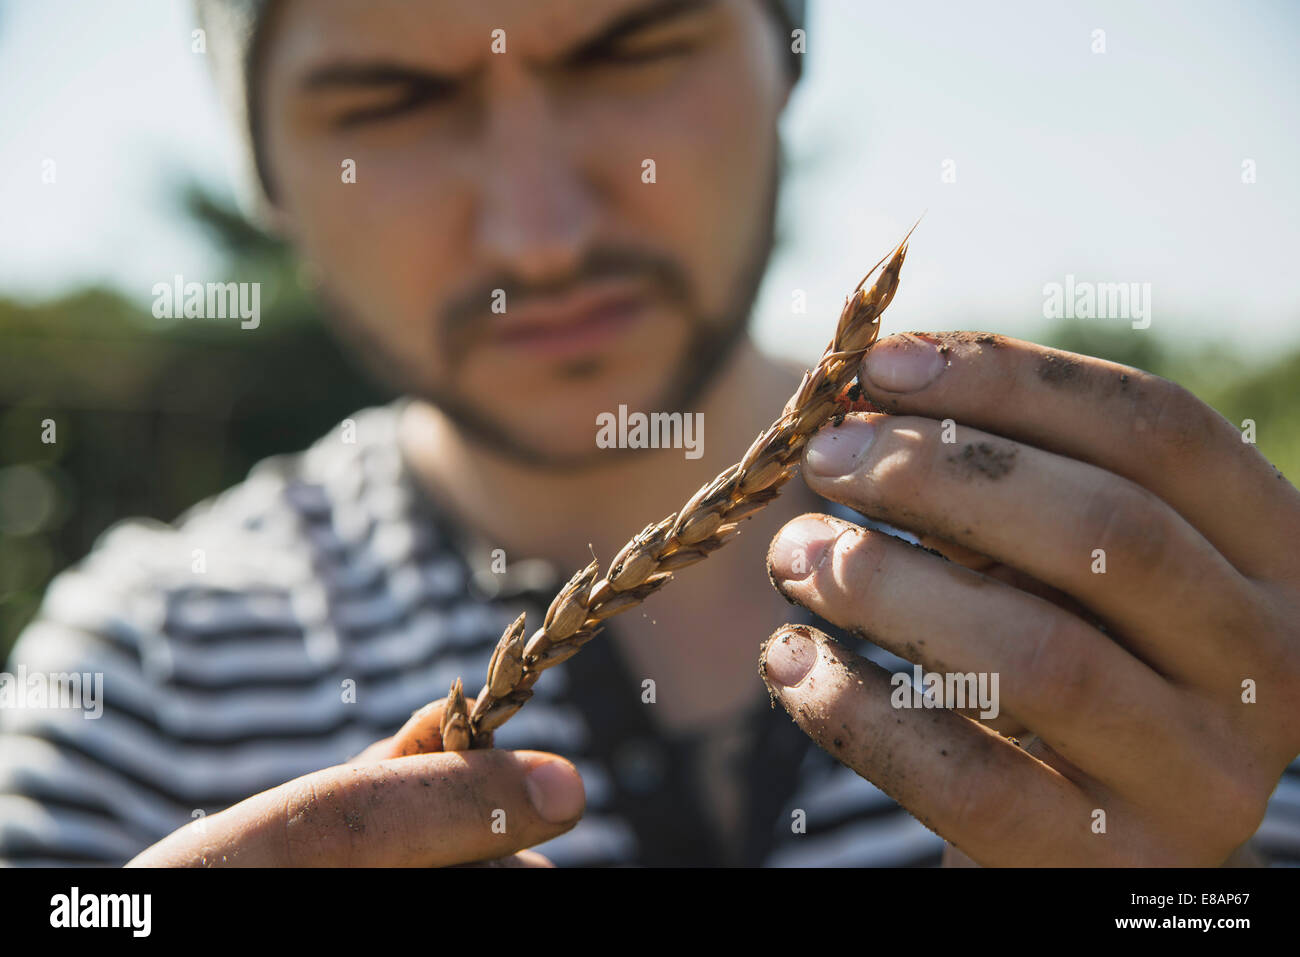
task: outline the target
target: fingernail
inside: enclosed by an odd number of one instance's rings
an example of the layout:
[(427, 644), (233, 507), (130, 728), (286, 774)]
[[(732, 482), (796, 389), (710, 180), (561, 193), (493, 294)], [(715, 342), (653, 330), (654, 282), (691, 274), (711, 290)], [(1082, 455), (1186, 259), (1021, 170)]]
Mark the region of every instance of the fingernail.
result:
[(525, 786), (530, 800), (538, 815), (547, 822), (557, 824), (569, 821), (581, 814), (585, 804), (585, 792), (581, 779), (572, 767), (562, 761), (549, 761), (534, 768), (525, 776)]
[(789, 524), (782, 530), (774, 543), (769, 557), (773, 577), (779, 581), (798, 581), (807, 578), (819, 562), (826, 548), (838, 535), (838, 531), (819, 519), (812, 517), (803, 517)]
[(848, 474), (855, 470), (862, 457), (870, 447), (874, 437), (875, 429), (871, 422), (858, 418), (847, 418), (839, 427), (823, 428), (809, 442), (805, 455), (805, 466), (813, 474), (824, 477), (835, 477)]
[(765, 675), (769, 683), (786, 688), (797, 686), (811, 670), (817, 659), (818, 650), (815, 642), (796, 631), (790, 630), (781, 633), (771, 641), (765, 655)]
[(910, 335), (897, 337), (881, 342), (869, 351), (863, 365), (863, 370), (871, 384), (884, 391), (903, 393), (919, 391), (935, 380), (947, 364), (935, 343)]

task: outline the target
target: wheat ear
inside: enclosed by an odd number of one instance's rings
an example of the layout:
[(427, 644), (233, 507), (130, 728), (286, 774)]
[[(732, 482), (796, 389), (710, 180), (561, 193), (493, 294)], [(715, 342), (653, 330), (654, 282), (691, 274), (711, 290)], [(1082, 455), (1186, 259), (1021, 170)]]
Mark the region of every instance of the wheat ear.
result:
[(647, 526), (616, 555), (605, 578), (600, 579), (596, 560), (577, 572), (554, 598), (541, 626), (525, 640), (525, 616), (521, 614), (504, 632), (490, 660), (486, 683), (470, 713), (458, 677), (447, 700), (441, 727), (444, 751), (492, 747), (492, 735), (532, 697), (532, 688), (545, 670), (570, 658), (598, 634), (604, 621), (641, 603), (671, 580), (674, 572), (704, 559), (727, 542), (742, 522), (771, 502), (791, 475), (810, 436), (835, 415), (846, 410), (845, 393), (851, 391), (860, 358), (879, 336), (880, 316), (894, 297), (910, 230), (869, 289), (862, 288), (886, 259), (875, 264), (847, 299), (834, 336), (815, 368), (806, 374), (780, 417), (757, 438), (742, 459), (698, 490), (680, 511)]

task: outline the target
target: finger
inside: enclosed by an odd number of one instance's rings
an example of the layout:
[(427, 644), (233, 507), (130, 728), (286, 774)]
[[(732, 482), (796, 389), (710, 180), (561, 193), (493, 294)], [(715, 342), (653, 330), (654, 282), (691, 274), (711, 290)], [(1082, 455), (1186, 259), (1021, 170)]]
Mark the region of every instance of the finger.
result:
[(785, 626), (763, 645), (760, 671), (772, 695), (818, 745), (884, 791), (926, 825), (984, 866), (1048, 866), (1063, 860), (1101, 862), (1107, 847), (1088, 831), (1091, 801), (1078, 787), (994, 733), (945, 709), (917, 710), (892, 708), (890, 674), (872, 663), (849, 652), (818, 631), (804, 626)]
[(513, 861), (513, 864), (503, 864), (503, 866), (511, 866), (531, 868), (554, 868), (555, 866), (547, 857), (535, 851), (527, 850), (518, 853), (509, 858), (504, 861)]
[(373, 763), (383, 759), (397, 756), (393, 747), (393, 736), (374, 742), (347, 762), (349, 764), (360, 764)]
[(950, 843), (945, 842), (941, 866), (945, 868), (971, 868), (979, 866), (964, 853)]
[[(351, 760), (349, 764), (367, 764), (390, 758), (426, 753), (442, 752), (441, 723), (446, 701), (443, 697), (416, 710), (397, 733), (371, 744)], [(472, 700), (468, 700), (469, 708), (473, 706)]]
[[(371, 761), (387, 758), (442, 752), (443, 748), (441, 725), (447, 699), (441, 698), (416, 710), (395, 735), (371, 745), (357, 756), (357, 761)], [(466, 695), (467, 708), (472, 711), (476, 699)], [(493, 735), (488, 734), (487, 747), (491, 748)]]
[[(441, 752), (443, 748), (441, 733), (441, 724), (447, 698), (441, 698), (416, 710), (392, 738), (392, 756), (397, 757)], [(467, 706), (472, 708), (473, 702), (467, 698)]]
[(953, 420), (1102, 468), (1135, 482), (1165, 500), (1245, 574), (1267, 579), (1300, 565), (1293, 543), (1300, 534), (1300, 494), (1233, 425), (1182, 387), (1138, 369), (1005, 337), (973, 333), (925, 333), (891, 337), (874, 346), (862, 363), (860, 378), (867, 397), (887, 412)]
[[(922, 534), (916, 537), (922, 547), (964, 567), (978, 571), (1036, 595), (1043, 597), (1076, 614), (1082, 612), (1082, 606), (1068, 596), (982, 554), (934, 536)], [(1003, 713), (993, 718), (982, 716), (978, 708), (954, 708), (958, 713), (971, 720), (976, 721), (1004, 736), (1019, 736), (1027, 730), (1020, 721), (1009, 713)]]
[(443, 866), (502, 858), (562, 834), (576, 824), (585, 805), (584, 787), (574, 766), (558, 756), (528, 751), (479, 750), (395, 758), (368, 765), (334, 767), (301, 777), (180, 829), (135, 861), (148, 866), (206, 865), (211, 866)]
[(995, 717), (985, 717), (978, 707), (972, 708), (953, 708), (956, 713), (970, 720), (975, 721), (1005, 737), (1017, 737), (1027, 730), (1021, 721), (1009, 712), (1001, 712)]
[(993, 558), (1075, 598), (1121, 632), (1126, 644), (1163, 673), (1200, 683), (1220, 681), (1224, 655), (1239, 656), (1260, 612), (1254, 587), (1169, 506), (1137, 484), (1091, 465), (964, 427), (957, 428), (946, 443), (940, 422), (915, 417), (854, 414), (839, 428), (822, 429), (805, 451), (804, 476), (815, 492), (900, 527), (938, 536)]
[(465, 868), (554, 868), (554, 864), (542, 855), (533, 851), (522, 851), (508, 857), (482, 862), (460, 865), (455, 866)]
[(949, 560), (976, 571), (984, 571), (999, 564), (993, 559), (983, 554), (933, 535), (921, 534), (917, 536), (919, 544), (924, 547), (940, 553)]
[(1096, 626), (1099, 622), (1091, 612), (1071, 596), (1038, 580), (1023, 572), (983, 554), (932, 535), (922, 533), (916, 537), (922, 547), (964, 567), (980, 572), (987, 576), (1044, 599)]
[[(869, 531), (828, 516), (806, 515), (785, 525), (769, 552), (769, 575), (779, 590), (790, 600), (936, 674), (963, 697), (947, 703), (975, 707), (987, 717), (1012, 716), (1098, 779), (1116, 788), (1147, 786), (1152, 778), (1176, 787), (1196, 761), (1185, 736), (1184, 705), (1177, 691), (1151, 669), (1091, 627), (1051, 603), (951, 563), (884, 533)], [(1133, 702), (1143, 702), (1142, 718), (1135, 719)]]

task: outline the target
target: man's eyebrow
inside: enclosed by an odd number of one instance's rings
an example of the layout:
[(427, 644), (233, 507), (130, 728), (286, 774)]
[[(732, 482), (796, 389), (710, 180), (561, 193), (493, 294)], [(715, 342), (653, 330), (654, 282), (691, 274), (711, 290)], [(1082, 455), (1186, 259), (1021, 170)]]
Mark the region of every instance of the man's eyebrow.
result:
[(305, 90), (312, 91), (336, 88), (359, 87), (382, 87), (398, 85), (413, 86), (453, 86), (458, 80), (451, 76), (390, 61), (374, 60), (370, 61), (348, 61), (329, 63), (311, 69), (301, 80), (300, 87)]
[(716, 6), (717, 0), (655, 0), (626, 12), (602, 28), (593, 36), (580, 42), (575, 49), (561, 58), (567, 61), (579, 61), (614, 44), (639, 30), (688, 14), (704, 10)]
[[(312, 91), (341, 88), (404, 86), (451, 87), (459, 81), (457, 77), (385, 60), (331, 62), (315, 67), (307, 72), (299, 84), (302, 89)], [(717, 0), (652, 0), (646, 4), (625, 12), (592, 36), (582, 41), (571, 51), (560, 58), (564, 61), (577, 62), (593, 55), (641, 29), (713, 7), (717, 4)]]

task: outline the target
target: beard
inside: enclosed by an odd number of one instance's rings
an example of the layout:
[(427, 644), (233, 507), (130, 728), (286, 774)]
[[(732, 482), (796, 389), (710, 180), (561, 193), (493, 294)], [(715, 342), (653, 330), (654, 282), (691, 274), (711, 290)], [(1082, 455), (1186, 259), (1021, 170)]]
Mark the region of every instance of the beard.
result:
[[(654, 409), (686, 409), (695, 406), (746, 334), (754, 303), (775, 242), (777, 201), (782, 161), (778, 145), (767, 177), (759, 223), (722, 314), (703, 315), (695, 304), (687, 273), (675, 260), (640, 250), (605, 246), (594, 250), (571, 276), (547, 284), (525, 283), (509, 276), (492, 277), (446, 306), (439, 326), (442, 354), (453, 361), (471, 344), (476, 325), (486, 321), (482, 304), (490, 301), (495, 290), (505, 290), (507, 301), (517, 302), (530, 296), (559, 291), (589, 280), (611, 277), (645, 278), (665, 299), (679, 306), (687, 321), (688, 335), (682, 358), (648, 407)], [(608, 465), (617, 456), (637, 453), (639, 449), (597, 448), (569, 455), (524, 440), (456, 392), (439, 388), (403, 357), (353, 319), (323, 291), (334, 332), (347, 352), (376, 383), (432, 405), (449, 419), (460, 436), (482, 450), (527, 467), (549, 471), (574, 471)], [(559, 366), (560, 380), (577, 381), (601, 374), (601, 360), (581, 358)]]

